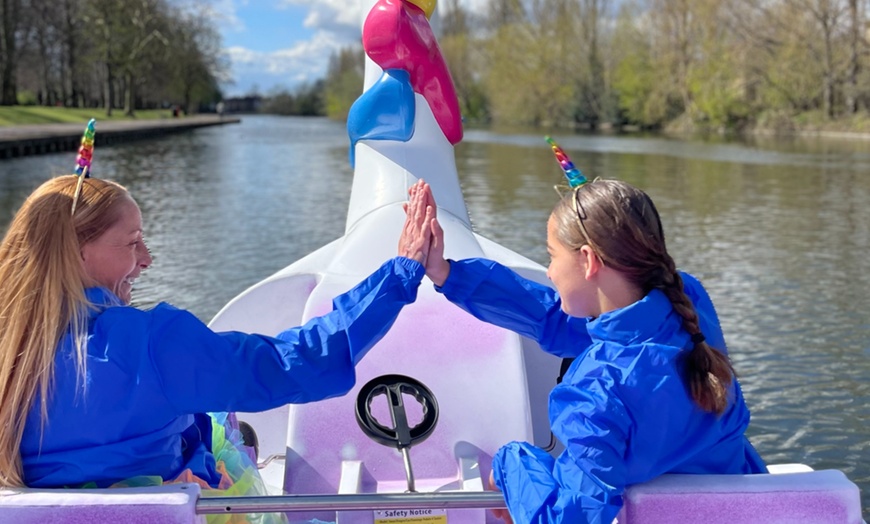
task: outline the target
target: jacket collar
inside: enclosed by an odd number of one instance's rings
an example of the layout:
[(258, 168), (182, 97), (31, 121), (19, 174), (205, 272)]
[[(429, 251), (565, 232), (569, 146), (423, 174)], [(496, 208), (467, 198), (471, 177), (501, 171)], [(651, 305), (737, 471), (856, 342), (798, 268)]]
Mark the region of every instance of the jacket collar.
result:
[(89, 316), (94, 317), (109, 307), (120, 306), (124, 305), (120, 298), (119, 298), (109, 290), (103, 287), (93, 287), (85, 289), (85, 295), (88, 301), (92, 306), (89, 310)]
[[(636, 343), (651, 339), (661, 333), (666, 323), (679, 322), (675, 317), (673, 307), (663, 291), (654, 289), (642, 299), (628, 306), (605, 313), (587, 324), (588, 331), (593, 341), (598, 342), (608, 341), (623, 344), (629, 344)], [(679, 323), (672, 327), (679, 328)]]

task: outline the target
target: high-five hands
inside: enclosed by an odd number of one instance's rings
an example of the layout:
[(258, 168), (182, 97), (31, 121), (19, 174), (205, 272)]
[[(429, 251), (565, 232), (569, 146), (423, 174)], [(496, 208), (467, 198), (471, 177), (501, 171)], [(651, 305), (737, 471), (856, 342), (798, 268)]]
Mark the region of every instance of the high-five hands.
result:
[[(445, 282), (450, 270), (449, 262), (444, 258), (444, 233), (437, 219), (437, 207), (430, 186), (421, 179), (409, 188), (409, 200), (403, 207), (407, 216), (405, 229), (407, 230), (409, 222), (413, 222), (412, 217), (425, 216), (423, 227), (428, 227), (429, 238), (426, 244), (426, 252), (422, 262), (425, 267), (427, 275), (434, 284), (440, 286)], [(401, 253), (401, 240), (400, 242), (400, 255)]]
[(409, 191), (409, 202), (402, 205), (406, 215), (406, 220), (398, 243), (398, 255), (415, 260), (426, 266), (432, 238), (432, 224), (435, 212), (434, 206), (428, 205), (425, 193), (416, 189), (421, 185), (423, 181), (417, 181)]

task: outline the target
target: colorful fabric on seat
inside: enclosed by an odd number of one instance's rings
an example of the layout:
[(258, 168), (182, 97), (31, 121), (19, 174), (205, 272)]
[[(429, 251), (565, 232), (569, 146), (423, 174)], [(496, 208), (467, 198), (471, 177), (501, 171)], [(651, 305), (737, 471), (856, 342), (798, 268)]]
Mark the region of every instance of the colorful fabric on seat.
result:
[[(263, 481), (259, 474), (251, 448), (244, 445), (235, 414), (231, 413), (211, 413), (207, 415), (211, 425), (211, 450), (216, 462), (216, 469), (220, 474), (220, 480), (217, 488), (212, 487), (207, 481), (196, 475), (189, 468), (184, 470), (176, 477), (166, 481), (158, 476), (137, 476), (112, 484), (110, 488), (121, 488), (155, 486), (180, 483), (196, 483), (202, 488), (201, 497), (228, 497), (265, 496), (269, 494)], [(277, 513), (210, 515), (206, 519), (209, 524), (283, 524), (288, 521), (283, 514)], [(95, 483), (87, 483), (80, 488), (92, 489), (97, 487)]]

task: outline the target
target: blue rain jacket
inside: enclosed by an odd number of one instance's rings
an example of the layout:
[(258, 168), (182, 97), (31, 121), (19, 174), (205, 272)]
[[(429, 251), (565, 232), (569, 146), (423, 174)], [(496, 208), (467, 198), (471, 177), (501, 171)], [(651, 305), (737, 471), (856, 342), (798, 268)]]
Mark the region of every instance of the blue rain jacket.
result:
[(106, 288), (89, 288), (86, 295), (95, 306), (88, 323), (87, 390), (79, 388), (70, 334), (61, 340), (56, 359), (55, 383), (48, 404), (48, 416), (42, 434), (38, 399), (28, 415), (21, 447), (25, 484), (38, 488), (74, 487), (93, 480), (100, 488), (138, 475), (157, 475), (169, 480), (187, 468), (215, 487), (220, 480), (204, 429), (211, 426), (194, 422), (204, 412), (235, 411), (260, 411), (291, 403), (305, 403), (345, 394), (355, 382), (354, 366), (388, 330), (404, 305), (414, 301), (425, 270), (418, 262), (405, 258), (394, 258), (348, 292), (334, 299), (332, 312), (272, 337), (234, 332), (215, 333), (192, 314), (164, 303), (146, 311), (123, 305)]
[[(517, 332), (538, 342), (545, 351), (561, 357), (577, 357), (549, 397), (550, 428), (566, 449), (556, 458), (529, 443), (513, 442), (500, 449), (493, 460), (494, 477), (515, 523), (611, 523), (622, 506), (622, 496), (626, 486), (644, 482), (666, 473), (703, 474), (741, 474), (766, 472), (766, 466), (744, 435), (750, 416), (737, 380), (730, 385), (731, 404), (720, 417), (700, 410), (690, 397), (682, 379), (680, 355), (691, 348), (690, 336), (682, 329), (682, 320), (661, 291), (655, 290), (636, 303), (593, 319), (570, 317), (561, 310), (559, 295), (552, 289), (523, 278), (507, 268), (487, 259), (452, 260), (449, 278), (439, 289), (447, 298), (480, 319)], [(689, 274), (681, 273), (686, 293), (696, 306), (702, 331), (711, 346), (725, 353), (725, 342), (712, 302), (700, 282)]]

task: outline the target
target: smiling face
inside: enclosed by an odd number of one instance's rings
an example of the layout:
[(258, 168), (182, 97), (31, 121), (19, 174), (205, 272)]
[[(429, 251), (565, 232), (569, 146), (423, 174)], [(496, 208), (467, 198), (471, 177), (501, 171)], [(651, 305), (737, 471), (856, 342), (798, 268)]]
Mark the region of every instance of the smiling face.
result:
[(118, 202), (118, 220), (97, 238), (84, 244), (81, 249), (84, 268), (93, 285), (104, 287), (110, 290), (126, 304), (131, 303), (133, 283), (143, 270), (151, 265), (152, 259), (143, 241), (141, 212), (135, 202), (127, 196)]
[(586, 280), (587, 268), (587, 256), (588, 246), (583, 246), (580, 250), (571, 249), (559, 240), (557, 234), (557, 221), (551, 216), (548, 223), (547, 245), (550, 261), (547, 271), (547, 276), (554, 284), (561, 298), (561, 307), (564, 312), (574, 317), (583, 317), (591, 315), (590, 302), (591, 284)]

